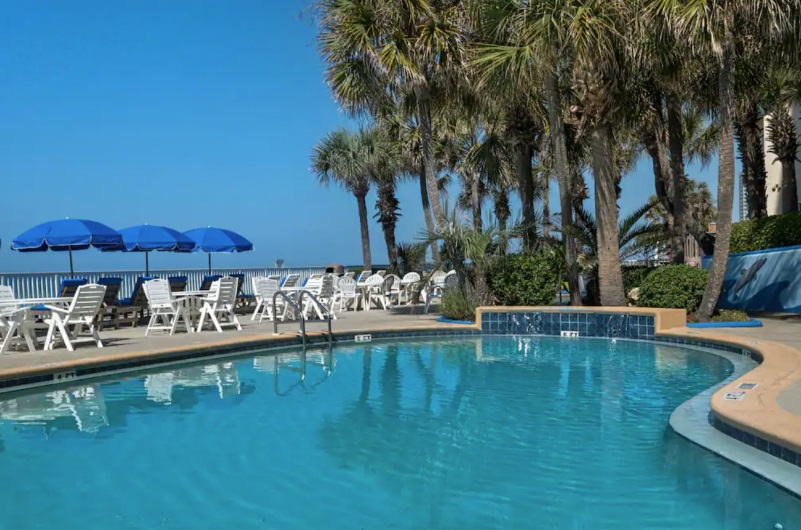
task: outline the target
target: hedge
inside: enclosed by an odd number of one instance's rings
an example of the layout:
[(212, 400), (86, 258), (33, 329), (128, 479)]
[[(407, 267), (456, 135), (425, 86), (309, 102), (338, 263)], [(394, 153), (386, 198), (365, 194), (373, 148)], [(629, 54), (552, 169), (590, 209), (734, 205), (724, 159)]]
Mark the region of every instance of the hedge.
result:
[(801, 212), (794, 212), (786, 214), (742, 221), (735, 223), (732, 227), (730, 252), (735, 253), (801, 245)]
[(564, 276), (564, 259), (560, 253), (546, 248), (534, 254), (522, 253), (508, 255), (500, 258), (490, 267), (487, 276), (489, 286), (493, 296), (502, 305), (526, 305), (531, 306), (552, 304), (560, 287), (560, 283)]
[(669, 265), (655, 268), (643, 282), (639, 289), (639, 297), (636, 305), (643, 307), (670, 308), (684, 309), (689, 313), (696, 312), (701, 303), (707, 282), (708, 272), (703, 269), (686, 265)]

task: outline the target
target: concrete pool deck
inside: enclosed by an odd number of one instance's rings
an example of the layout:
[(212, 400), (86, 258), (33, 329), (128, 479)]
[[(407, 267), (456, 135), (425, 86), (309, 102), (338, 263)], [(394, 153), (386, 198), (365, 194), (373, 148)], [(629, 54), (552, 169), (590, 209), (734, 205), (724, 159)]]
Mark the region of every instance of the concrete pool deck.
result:
[[(684, 311), (641, 308), (567, 308), (554, 306), (537, 308), (505, 307), (480, 308), (479, 313), (532, 311), (610, 313), (654, 316), (656, 337), (669, 337), (707, 342), (755, 352), (763, 361), (752, 370), (721, 387), (710, 399), (711, 409), (717, 417), (730, 426), (801, 454), (801, 321), (763, 318), (764, 328), (714, 329), (692, 329), (685, 327)], [(144, 366), (198, 360), (222, 354), (267, 348), (299, 345), (298, 323), (278, 323), (279, 335), (273, 335), (273, 323), (251, 323), (249, 315), (240, 315), (243, 331), (181, 333), (171, 336), (162, 332), (145, 338), (145, 327), (108, 329), (100, 333), (107, 347), (99, 349), (90, 344), (79, 345), (73, 353), (62, 348), (54, 351), (13, 352), (0, 356), (0, 390), (28, 378), (24, 385), (39, 386), (67, 381), (54, 381), (53, 374), (81, 370), (85, 377), (96, 377), (106, 373), (140, 369)], [(348, 340), (358, 333), (437, 333), (461, 329), (475, 333), (480, 331), (477, 326), (438, 322), (436, 313), (426, 315), (417, 307), (342, 314), (333, 324), (333, 332)], [(309, 340), (318, 343), (325, 340), (325, 322), (308, 322)], [(756, 383), (756, 388), (745, 390), (745, 399), (736, 401), (723, 398), (727, 392), (742, 391), (739, 386), (743, 382)], [(16, 386), (5, 390), (21, 389)]]

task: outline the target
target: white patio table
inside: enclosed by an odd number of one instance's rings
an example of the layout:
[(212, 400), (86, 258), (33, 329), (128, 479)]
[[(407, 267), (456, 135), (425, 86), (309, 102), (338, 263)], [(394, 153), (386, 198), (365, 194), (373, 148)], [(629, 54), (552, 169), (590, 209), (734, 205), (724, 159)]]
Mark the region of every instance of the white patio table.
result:
[[(23, 339), (29, 351), (38, 350), (40, 345), (36, 335), (35, 324), (38, 319), (36, 315), (50, 311), (47, 309), (35, 309), (39, 306), (51, 306), (66, 307), (70, 305), (72, 301), (72, 297), (43, 297), (39, 298), (16, 299), (12, 302), (19, 309), (25, 310), (11, 318), (5, 318), (4, 326), (5, 328), (4, 333), (5, 337), (0, 348), (0, 353), (4, 353), (10, 345), (15, 339)], [(13, 336), (18, 333), (18, 337)]]

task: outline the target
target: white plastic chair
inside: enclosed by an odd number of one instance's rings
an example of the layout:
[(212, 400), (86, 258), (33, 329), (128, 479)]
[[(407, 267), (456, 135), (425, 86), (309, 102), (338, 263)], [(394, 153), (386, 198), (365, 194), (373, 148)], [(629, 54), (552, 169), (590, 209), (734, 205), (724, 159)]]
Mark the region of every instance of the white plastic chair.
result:
[(299, 275), (297, 274), (289, 274), (281, 285), (282, 288), (289, 287), (293, 287), (297, 286), (299, 279)]
[(186, 309), (181, 301), (173, 298), (169, 282), (165, 279), (155, 279), (146, 281), (143, 286), (148, 302), (150, 313), (150, 317), (146, 331), (145, 336), (151, 331), (167, 330), (173, 336), (179, 321), (183, 321), (187, 332), (192, 332), (191, 326), (187, 318)]
[(445, 287), (450, 283), (455, 285), (457, 278), (454, 270), (446, 274), (444, 271), (435, 271), (428, 281), (427, 288), (422, 292), (425, 296), (425, 304), (424, 313), (428, 312), (434, 298), (437, 297), (442, 297)]
[(355, 279), (355, 272), (351, 271), (344, 273), (343, 279), (344, 278)]
[(398, 305), (400, 304), (400, 300), (403, 290), (401, 284), (401, 278), (394, 274), (389, 274), (385, 278), (392, 278), (393, 280), (392, 286), (389, 293), (390, 304), (394, 300), (395, 304)]
[(35, 345), (31, 331), (33, 326), (32, 322), (26, 319), (26, 309), (18, 307), (16, 303), (13, 288), (6, 285), (0, 285), (0, 340), (0, 354), (4, 354), (12, 344), (20, 343), (24, 340), (29, 351), (34, 351)]
[(277, 280), (272, 279), (260, 278), (259, 290), (263, 293), (264, 301), (259, 319), (260, 324), (266, 316), (270, 321), (274, 321), (280, 309), (284, 310), (280, 320), (284, 320), (286, 313), (287, 307), (283, 298), (279, 297), (275, 299), (275, 306), (273, 306), (274, 294), (280, 290)]
[[(95, 323), (95, 319), (103, 302), (106, 290), (105, 286), (94, 284), (86, 284), (78, 287), (75, 296), (67, 309), (60, 307), (46, 305), (45, 307), (50, 310), (50, 317), (45, 320), (48, 325), (48, 330), (43, 350), (52, 350), (58, 338), (62, 340), (69, 351), (74, 351), (73, 343), (82, 340), (94, 341), (98, 348), (102, 348), (103, 344), (99, 337)], [(78, 339), (84, 327), (88, 327), (91, 338)], [(71, 325), (72, 329), (68, 331)]]
[[(311, 291), (322, 305), (326, 308), (328, 314), (332, 315), (332, 319), (336, 319), (333, 309), (335, 294), (334, 277), (331, 275), (325, 275), (320, 280), (320, 287), (316, 291)], [(303, 311), (304, 315), (309, 314), (310, 316), (313, 310), (321, 321), (327, 317), (321, 310), (319, 306), (309, 297), (304, 297)]]
[(410, 304), (412, 300), (412, 296), (415, 289), (420, 282), (421, 278), (420, 274), (415, 272), (411, 272), (404, 275), (404, 276), (401, 280), (401, 284), (403, 291), (401, 295), (406, 297), (405, 303)]
[(356, 280), (357, 285), (363, 285), (366, 280), (371, 276), (372, 276), (372, 270), (363, 270), (359, 275)]
[[(391, 293), (394, 282), (394, 277), (391, 275), (385, 278), (382, 278), (383, 281), (375, 288), (370, 288), (369, 293), (368, 308), (375, 300), (386, 311), (391, 304)], [(368, 286), (370, 281), (373, 277), (368, 280)], [(381, 278), (377, 273), (377, 277)]]
[(371, 303), (373, 299), (373, 293), (381, 291), (384, 282), (384, 278), (378, 274), (374, 274), (365, 280), (364, 285), (364, 304), (365, 310), (371, 310)]
[(221, 333), (223, 325), (236, 327), (237, 331), (243, 329), (234, 312), (236, 302), (238, 283), (237, 278), (227, 277), (223, 277), (213, 283), (208, 296), (203, 299), (203, 305), (200, 312), (200, 319), (197, 327), (198, 331), (202, 330), (205, 320), (207, 316), (217, 331)]
[(338, 286), (338, 290), (335, 296), (335, 303), (339, 303), (339, 311), (340, 313), (350, 307), (355, 301), (354, 310), (358, 310), (359, 295), (356, 288), (356, 281), (352, 278), (344, 277), (339, 279)]

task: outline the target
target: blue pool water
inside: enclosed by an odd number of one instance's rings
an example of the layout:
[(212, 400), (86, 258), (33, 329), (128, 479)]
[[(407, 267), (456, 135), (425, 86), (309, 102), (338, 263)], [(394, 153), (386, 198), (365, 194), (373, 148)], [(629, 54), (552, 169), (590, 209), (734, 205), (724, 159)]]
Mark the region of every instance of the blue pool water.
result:
[(667, 426), (670, 413), (682, 402), (731, 374), (730, 362), (711, 354), (649, 343), (537, 338), (487, 337), (480, 339), (338, 346), (332, 354), (309, 352), (303, 381), (300, 354), (258, 357), (177, 369), (8, 399), (0, 403), (0, 528), (119, 529), (515, 529), (691, 529), (768, 530), (780, 523), (785, 530), (801, 529), (801, 501), (680, 438)]

